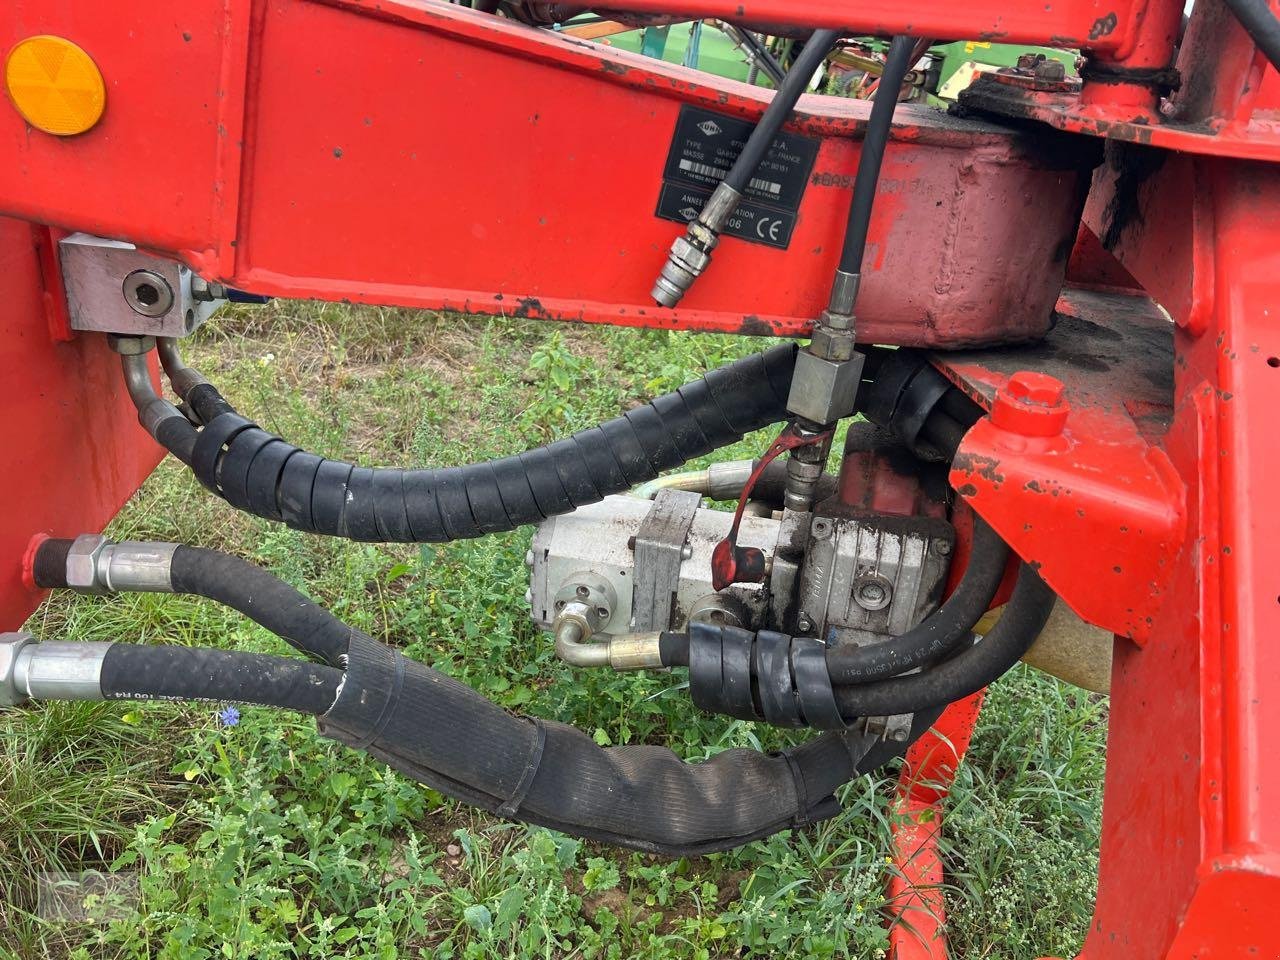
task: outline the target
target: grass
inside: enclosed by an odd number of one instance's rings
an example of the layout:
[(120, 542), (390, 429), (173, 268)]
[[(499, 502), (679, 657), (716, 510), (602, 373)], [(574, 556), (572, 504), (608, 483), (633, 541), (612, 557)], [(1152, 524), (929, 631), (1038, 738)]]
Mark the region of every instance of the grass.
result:
[[(892, 769), (847, 787), (843, 815), (810, 831), (783, 834), (731, 853), (675, 862), (621, 852), (476, 814), (320, 737), (309, 719), (246, 707), (237, 726), (221, 726), (215, 705), (54, 703), (0, 713), (0, 957), (144, 958), (405, 957), (882, 957)], [(454, 464), (519, 450), (591, 424), (760, 345), (742, 339), (544, 325), (315, 304), (283, 304), (233, 311), (205, 328), (189, 347), (190, 358), (244, 411), (301, 446), (369, 462)], [(572, 672), (556, 661), (521, 604), (529, 531), (442, 546), (360, 545), (304, 535), (231, 511), (171, 460), (163, 465), (111, 527), (114, 536), (174, 540), (229, 549), (268, 566), (358, 626), (465, 680), (508, 708), (577, 723), (603, 743), (641, 740), (667, 744), (689, 759), (729, 746), (779, 743), (776, 732), (697, 715), (671, 677)], [(952, 956), (975, 958), (1074, 956), (1088, 923), (1095, 881), (1106, 703), (1021, 667), (995, 686), (949, 805), (944, 838)], [(285, 653), (278, 640), (214, 604), (171, 596), (58, 597), (37, 612), (28, 628), (42, 637), (203, 644)], [(37, 874), (88, 867), (138, 876), (138, 902), (94, 904), (101, 922), (57, 923), (35, 917)], [(768, 442), (758, 435), (720, 456), (752, 455)]]

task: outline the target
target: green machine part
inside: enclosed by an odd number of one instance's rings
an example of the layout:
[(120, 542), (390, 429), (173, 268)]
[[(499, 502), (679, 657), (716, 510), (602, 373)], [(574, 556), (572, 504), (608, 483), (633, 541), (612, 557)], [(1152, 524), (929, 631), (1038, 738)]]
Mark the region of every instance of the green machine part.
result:
[[(718, 29), (713, 21), (706, 21), (696, 37), (691, 23), (626, 31), (595, 41), (674, 63), (687, 63), (692, 56), (695, 68), (726, 78), (770, 86), (768, 78), (762, 74), (756, 76), (733, 41)], [(969, 85), (975, 73), (1015, 66), (1020, 56), (1032, 54), (1063, 63), (1068, 77), (1077, 75), (1076, 52), (1045, 47), (999, 44), (981, 41), (955, 41), (931, 46), (928, 53), (932, 61), (923, 99), (940, 106), (953, 102), (960, 91)], [(859, 45), (882, 52), (885, 44), (877, 38), (864, 38)], [(695, 49), (689, 50), (692, 39)]]
[[(678, 64), (685, 63), (692, 32), (692, 23), (680, 23), (669, 26), (628, 31), (600, 39), (596, 42)], [(697, 69), (722, 77), (746, 82), (751, 69), (733, 42), (710, 22), (704, 22), (696, 46)], [(770, 86), (768, 79), (762, 75), (757, 81), (758, 85)]]
[(931, 47), (929, 53), (940, 60), (937, 87), (933, 92), (943, 102), (953, 102), (960, 91), (969, 85), (975, 72), (996, 70), (1003, 67), (1014, 67), (1019, 57), (1026, 54), (1041, 55), (1045, 58), (1062, 62), (1069, 77), (1077, 75), (1076, 61), (1078, 53), (1045, 47), (1009, 45), (977, 41), (956, 41)]

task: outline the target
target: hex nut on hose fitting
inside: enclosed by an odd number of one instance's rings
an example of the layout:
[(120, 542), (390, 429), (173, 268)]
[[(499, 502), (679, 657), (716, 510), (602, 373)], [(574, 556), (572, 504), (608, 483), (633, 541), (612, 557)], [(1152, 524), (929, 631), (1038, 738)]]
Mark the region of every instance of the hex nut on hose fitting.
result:
[(26, 702), (28, 696), (17, 682), (17, 665), (18, 657), (23, 648), (34, 642), (34, 638), (28, 633), (14, 632), (16, 633), (0, 633), (0, 706), (16, 706)]
[(67, 555), (66, 566), (66, 581), (69, 588), (82, 592), (98, 594), (105, 594), (109, 592), (100, 579), (98, 571), (98, 562), (103, 550), (111, 543), (105, 536), (84, 534), (75, 538)]
[(120, 591), (156, 592), (173, 592), (171, 576), (172, 560), (178, 545), (173, 543), (127, 541), (115, 543), (100, 535), (81, 535), (74, 540), (68, 552), (66, 564), (66, 586), (81, 592), (104, 594)]

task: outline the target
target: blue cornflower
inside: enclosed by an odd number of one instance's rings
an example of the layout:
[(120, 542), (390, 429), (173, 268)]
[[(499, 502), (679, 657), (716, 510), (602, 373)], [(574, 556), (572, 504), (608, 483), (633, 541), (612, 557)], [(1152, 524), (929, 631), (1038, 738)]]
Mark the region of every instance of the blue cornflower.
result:
[(240, 712), (235, 706), (229, 706), (218, 712), (218, 717), (223, 726), (229, 727), (236, 726), (240, 720)]

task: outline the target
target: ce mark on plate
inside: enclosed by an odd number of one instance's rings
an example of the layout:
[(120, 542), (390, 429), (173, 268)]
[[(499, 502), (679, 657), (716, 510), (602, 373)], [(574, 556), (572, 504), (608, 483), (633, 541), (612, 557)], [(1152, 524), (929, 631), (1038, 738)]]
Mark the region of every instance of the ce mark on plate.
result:
[(777, 243), (781, 242), (782, 238), (778, 233), (786, 227), (784, 222), (781, 218), (763, 217), (756, 222), (755, 231), (759, 238)]

